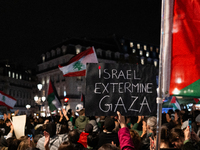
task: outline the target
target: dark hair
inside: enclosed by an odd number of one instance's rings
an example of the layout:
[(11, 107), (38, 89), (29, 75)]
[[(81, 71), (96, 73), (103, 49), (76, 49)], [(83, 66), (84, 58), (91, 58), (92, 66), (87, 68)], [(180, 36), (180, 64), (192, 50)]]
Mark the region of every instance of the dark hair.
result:
[(79, 115), (83, 115), (85, 113), (85, 109), (84, 108), (79, 111)]
[(51, 122), (44, 125), (44, 130), (48, 132), (50, 135), (50, 137), (54, 137), (52, 136), (56, 135), (56, 124)]
[(97, 150), (121, 150), (119, 148), (109, 143), (107, 143), (103, 145)]
[(129, 132), (130, 130), (130, 135), (132, 140), (134, 144), (135, 149), (138, 150), (140, 149), (141, 143), (141, 138), (138, 133), (137, 131), (130, 129)]
[(169, 139), (171, 143), (178, 140), (178, 138), (176, 137), (183, 138), (184, 138), (184, 133), (182, 129), (178, 128), (172, 128), (172, 129), (169, 135)]
[(59, 146), (58, 150), (75, 150), (75, 149), (74, 145), (69, 142), (70, 141), (66, 141), (64, 142)]
[(7, 123), (12, 122), (8, 119), (6, 119), (5, 123)]
[(87, 145), (94, 148), (98, 143), (98, 138), (97, 134), (91, 134), (87, 136)]
[(68, 136), (69, 142), (73, 143), (77, 143), (78, 139), (79, 141), (80, 134), (78, 130), (77, 129), (73, 129), (73, 130), (69, 132)]
[(7, 139), (8, 146), (8, 150), (15, 150), (13, 149), (17, 150), (18, 147), (21, 141), (13, 137)]
[(42, 134), (38, 134), (34, 136), (33, 140), (35, 144), (36, 144), (41, 137), (43, 137), (43, 135)]
[(169, 130), (167, 126), (163, 125), (162, 127), (161, 125), (161, 140), (169, 141)]
[(115, 123), (113, 118), (112, 120), (112, 118), (108, 116), (109, 117), (106, 117), (104, 124), (105, 129), (109, 131), (109, 132), (113, 132), (112, 131), (115, 127)]
[(64, 134), (69, 132), (69, 129), (67, 125), (63, 124), (62, 123), (61, 128), (59, 132), (59, 134)]

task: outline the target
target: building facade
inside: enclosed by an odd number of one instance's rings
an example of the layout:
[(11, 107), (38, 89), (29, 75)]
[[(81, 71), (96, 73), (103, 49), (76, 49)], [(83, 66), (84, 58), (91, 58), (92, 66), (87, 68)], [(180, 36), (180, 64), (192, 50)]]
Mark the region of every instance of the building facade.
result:
[[(19, 110), (19, 114), (31, 114), (31, 111), (35, 112), (35, 103), (33, 98), (34, 94), (36, 91), (36, 81), (35, 74), (33, 74), (32, 70), (26, 68), (22, 66), (15, 63), (12, 63), (8, 61), (1, 60), (0, 65), (0, 91), (2, 91), (7, 94), (13, 97), (17, 100), (13, 110), (10, 111), (13, 112), (16, 110)], [(27, 109), (26, 106), (27, 105), (33, 106), (31, 108)]]
[(61, 100), (62, 105), (64, 105), (64, 99), (69, 98), (67, 107), (74, 110), (77, 104), (81, 103), (81, 94), (85, 94), (86, 81), (84, 77), (63, 77), (62, 72), (58, 69), (58, 65), (64, 66), (72, 57), (81, 52), (93, 46), (95, 49), (98, 59), (98, 63), (122, 63), (145, 64), (150, 63), (148, 64), (153, 64), (158, 68), (159, 47), (155, 45), (141, 43), (141, 42), (134, 41), (130, 39), (124, 38), (119, 38), (114, 35), (104, 39), (97, 39), (75, 38), (69, 39), (59, 44), (54, 46), (45, 53), (41, 55), (40, 63), (39, 61), (38, 65), (37, 76), (38, 80), (42, 83), (43, 87), (41, 91), (41, 96), (47, 96), (48, 88), (48, 84), (50, 79), (52, 80), (57, 90), (57, 92)]

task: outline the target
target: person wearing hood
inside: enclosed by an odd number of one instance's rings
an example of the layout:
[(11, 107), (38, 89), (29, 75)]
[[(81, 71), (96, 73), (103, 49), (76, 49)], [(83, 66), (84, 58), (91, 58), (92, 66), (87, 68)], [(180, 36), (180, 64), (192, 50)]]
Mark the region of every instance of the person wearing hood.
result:
[(84, 108), (82, 109), (77, 113), (79, 113), (79, 117), (75, 120), (75, 126), (81, 133), (83, 131), (86, 125), (89, 121), (89, 118), (85, 116), (85, 109)]

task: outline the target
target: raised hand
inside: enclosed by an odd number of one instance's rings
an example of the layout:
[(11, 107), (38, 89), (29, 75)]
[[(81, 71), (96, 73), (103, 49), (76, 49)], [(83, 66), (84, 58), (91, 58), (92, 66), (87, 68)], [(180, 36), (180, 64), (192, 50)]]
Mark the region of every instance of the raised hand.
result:
[(122, 128), (126, 127), (125, 119), (124, 115), (123, 117), (119, 111), (117, 111), (118, 119), (118, 121), (121, 127)]
[(48, 132), (44, 131), (43, 134), (44, 132), (45, 139), (44, 144), (45, 150), (49, 150), (49, 147), (50, 135)]

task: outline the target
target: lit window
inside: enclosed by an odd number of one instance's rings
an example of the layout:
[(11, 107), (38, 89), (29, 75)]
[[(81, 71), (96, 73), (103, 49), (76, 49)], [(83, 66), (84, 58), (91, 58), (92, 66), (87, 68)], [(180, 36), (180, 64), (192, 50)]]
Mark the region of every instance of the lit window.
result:
[(158, 60), (156, 59), (155, 58), (154, 63), (155, 67), (159, 66), (158, 65)]
[(31, 81), (31, 77), (29, 77), (29, 81)]
[(159, 48), (156, 48), (156, 53), (159, 53)]
[(8, 71), (8, 77), (11, 77), (11, 71)]
[(137, 49), (140, 49), (140, 44), (137, 44)]
[(151, 46), (150, 49), (150, 51), (153, 51), (153, 46)]
[(76, 48), (76, 54), (79, 54), (80, 52), (80, 48)]
[(149, 57), (149, 51), (146, 52), (146, 57)]
[(131, 43), (130, 41), (130, 47), (133, 47), (134, 46), (132, 41)]
[(141, 57), (141, 64), (144, 65), (144, 57)]
[(132, 53), (136, 53), (136, 49), (132, 49)]
[(42, 81), (42, 85), (46, 84), (45, 83), (45, 80), (43, 76)]
[(42, 90), (42, 96), (45, 96), (45, 90)]
[(45, 62), (45, 56), (43, 56), (42, 59), (43, 62)]
[(50, 77), (48, 76), (46, 79), (46, 82), (48, 85)]
[(140, 50), (140, 55), (143, 55), (143, 50)]
[(16, 79), (18, 79), (18, 74), (16, 72)]
[(144, 46), (144, 50), (147, 50), (147, 46), (145, 44)]
[(15, 78), (15, 73), (13, 71), (12, 75), (12, 78)]
[(22, 79), (22, 75), (20, 73), (19, 79)]

